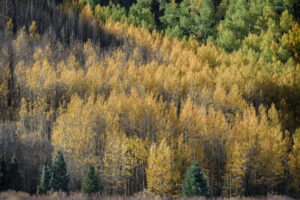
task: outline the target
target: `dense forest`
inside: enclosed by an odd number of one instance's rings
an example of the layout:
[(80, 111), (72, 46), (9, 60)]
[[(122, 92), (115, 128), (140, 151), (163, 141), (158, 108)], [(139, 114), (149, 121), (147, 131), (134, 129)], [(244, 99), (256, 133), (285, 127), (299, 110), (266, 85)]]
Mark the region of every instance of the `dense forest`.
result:
[[(91, 187), (105, 195), (133, 195), (147, 189), (157, 195), (167, 197), (179, 197), (187, 195), (190, 187), (187, 178), (197, 173), (208, 191), (204, 195), (212, 197), (253, 196), (277, 194), (300, 198), (300, 1), (296, 0), (98, 0), (0, 0), (0, 156), (0, 190), (13, 189), (34, 193), (48, 190), (81, 191), (92, 191)], [(45, 181), (53, 185), (49, 188), (44, 186)], [(63, 176), (62, 182), (54, 182)]]

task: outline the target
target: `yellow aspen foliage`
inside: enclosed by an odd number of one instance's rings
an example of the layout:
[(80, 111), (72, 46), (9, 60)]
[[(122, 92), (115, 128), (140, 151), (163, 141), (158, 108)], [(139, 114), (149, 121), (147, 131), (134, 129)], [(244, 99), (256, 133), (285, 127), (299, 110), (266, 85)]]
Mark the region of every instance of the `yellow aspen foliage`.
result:
[(181, 134), (177, 139), (176, 137), (175, 145), (173, 150), (174, 154), (174, 165), (173, 180), (174, 188), (172, 193), (173, 193), (172, 197), (178, 197), (182, 195), (182, 184), (184, 180), (187, 168), (189, 167), (191, 163), (192, 157), (191, 153), (188, 148), (188, 144), (185, 143), (183, 135)]
[(143, 139), (138, 137), (139, 136), (132, 136), (134, 137), (130, 137), (127, 139), (128, 143), (129, 151), (131, 151), (132, 161), (131, 171), (131, 176), (128, 185), (128, 190), (127, 194), (133, 194), (146, 188), (146, 177), (145, 170), (147, 165), (147, 161), (149, 152), (148, 153), (149, 146), (149, 142), (148, 138)]
[(7, 64), (3, 63), (0, 60), (0, 116), (3, 120), (6, 116), (7, 112), (6, 112), (8, 108), (7, 96), (9, 92), (9, 80), (10, 76), (11, 76), (9, 67)]
[(76, 56), (72, 53), (71, 53), (68, 58), (66, 63), (68, 67), (68, 69), (73, 69), (77, 70), (81, 68), (80, 64), (76, 58)]
[(214, 97), (213, 99), (215, 104), (218, 108), (222, 110), (222, 112), (226, 114), (229, 118), (233, 119), (235, 117), (231, 114), (241, 113), (246, 106), (246, 102), (242, 97), (238, 87), (236, 84), (233, 84), (229, 90), (229, 92), (227, 92), (223, 85), (219, 84), (216, 85), (216, 89), (214, 93)]
[(19, 59), (21, 60), (22, 58), (24, 61), (26, 57), (27, 59), (28, 51), (28, 38), (25, 27), (24, 25), (18, 32), (18, 35), (15, 41), (14, 42), (14, 46), (16, 50), (16, 54)]
[(67, 67), (66, 65), (61, 63), (61, 68), (59, 68), (59, 72), (60, 76), (58, 77), (59, 79), (58, 81), (64, 85), (70, 95), (76, 92), (79, 94), (83, 94), (87, 89), (86, 81), (84, 76), (85, 74), (83, 69), (79, 68), (74, 68), (79, 66), (79, 63), (75, 62), (73, 63), (68, 63)]
[(294, 143), (292, 151), (289, 156), (289, 163), (288, 163), (290, 171), (292, 175), (292, 181), (290, 186), (289, 184), (289, 189), (291, 189), (294, 193), (295, 197), (296, 196), (300, 194), (300, 187), (299, 189), (300, 181), (300, 129), (297, 129), (293, 135), (293, 141)]
[(63, 113), (58, 117), (54, 126), (52, 138), (52, 142), (55, 152), (60, 151), (64, 152), (65, 158), (68, 164), (68, 169), (76, 174), (76, 177), (71, 177), (72, 182), (73, 181), (84, 176), (81, 168), (90, 165), (97, 167), (99, 167), (100, 161), (99, 157), (101, 145), (103, 143), (104, 131), (103, 127), (105, 122), (100, 116), (102, 110), (103, 100), (101, 97), (95, 103), (93, 95), (89, 97), (86, 102), (77, 95), (73, 95), (65, 113)]
[(138, 162), (134, 156), (134, 155), (130, 148), (130, 143), (126, 136), (123, 132), (119, 132), (113, 131), (114, 132), (106, 131), (105, 147), (105, 151), (103, 159), (103, 172), (102, 170), (103, 177), (103, 181), (108, 185), (107, 192), (114, 194), (128, 194), (128, 184), (129, 180), (133, 175), (132, 173), (134, 168), (137, 166)]
[(229, 130), (230, 125), (226, 119), (224, 114), (220, 111), (216, 111), (211, 105), (207, 111), (205, 107), (200, 108), (203, 112), (200, 123), (201, 124), (200, 131), (200, 135), (199, 142), (197, 149), (196, 157), (199, 161), (202, 167), (204, 172), (207, 174), (210, 185), (210, 188), (213, 193), (217, 194), (221, 192), (221, 185), (219, 184), (222, 180), (222, 177), (224, 173), (226, 150), (225, 145), (229, 134)]
[(202, 63), (205, 64), (207, 63), (210, 66), (208, 67), (214, 68), (219, 66), (224, 58), (222, 57), (224, 57), (220, 50), (219, 50), (211, 43), (206, 44), (208, 45), (203, 45), (199, 48), (197, 50), (197, 56), (199, 56), (198, 59), (201, 60)]
[(26, 85), (26, 69), (28, 69), (28, 66), (25, 66), (24, 60), (20, 60), (22, 61), (19, 61), (15, 68), (14, 73), (16, 77), (16, 80), (17, 84), (21, 87), (19, 88), (23, 88), (23, 91)]
[(45, 93), (43, 92), (49, 91), (53, 91), (56, 83), (56, 72), (51, 65), (47, 59), (42, 60), (44, 61), (38, 61), (33, 64), (33, 67), (26, 70), (26, 85), (36, 94), (41, 94), (45, 95)]
[(160, 196), (172, 196), (173, 192), (173, 183), (172, 185), (173, 177), (173, 169), (172, 162), (173, 164), (172, 157), (173, 157), (172, 152), (165, 139), (163, 139), (158, 145), (154, 143), (151, 145), (150, 150), (148, 161), (148, 166), (146, 170), (148, 188), (156, 194)]
[(92, 43), (90, 39), (85, 43), (84, 42), (83, 51), (85, 55), (86, 60), (85, 64), (88, 69), (90, 67), (97, 64), (96, 61), (97, 63), (97, 58), (95, 50), (92, 45)]
[(246, 152), (242, 144), (234, 143), (230, 143), (226, 153), (228, 153), (226, 162), (224, 178), (223, 192), (222, 192), (224, 196), (230, 196), (228, 197), (242, 195), (245, 193), (244, 184), (245, 175), (246, 171), (246, 167), (247, 157)]
[[(286, 150), (286, 142), (281, 131), (281, 125), (279, 120), (277, 110), (273, 104), (267, 113), (266, 109), (260, 105), (258, 117), (253, 107), (247, 108), (243, 114), (242, 119), (239, 116), (235, 119), (236, 123), (233, 129), (230, 137), (230, 141), (238, 142), (238, 144), (242, 150), (239, 160), (236, 160), (232, 165), (231, 163), (234, 156), (234, 148), (231, 152), (232, 147), (230, 142), (229, 142), (227, 147), (229, 155), (227, 157), (226, 173), (224, 179), (226, 181), (225, 188), (226, 195), (238, 195), (244, 192), (242, 190), (236, 190), (236, 194), (232, 187), (236, 180), (239, 187), (242, 179), (245, 181), (243, 173), (240, 173), (240, 176), (230, 175), (230, 171), (235, 165), (244, 167), (244, 163), (248, 172), (249, 179), (245, 182), (241, 182), (249, 187), (258, 187), (263, 185), (267, 185), (270, 187), (276, 187), (284, 183), (284, 162)], [(232, 176), (239, 179), (232, 179)]]
[(84, 20), (87, 21), (91, 20), (93, 16), (93, 11), (91, 7), (90, 3), (87, 3), (84, 7), (81, 12), (81, 14)]
[(13, 32), (13, 29), (14, 25), (11, 18), (10, 18), (7, 23), (6, 26), (6, 31), (9, 36), (12, 36)]
[(276, 187), (276, 186), (284, 183), (284, 170), (285, 170), (283, 165), (284, 161), (284, 156), (287, 151), (284, 138), (283, 139), (284, 134), (281, 131), (281, 126), (278, 115), (277, 111), (274, 104), (272, 104), (271, 108), (267, 111), (261, 107), (260, 114), (261, 119), (260, 123), (261, 125), (259, 142), (263, 143), (261, 144), (262, 148), (261, 152), (262, 160), (264, 165), (262, 166), (265, 171), (263, 175), (267, 177), (265, 181), (271, 186)]
[(289, 46), (294, 55), (295, 60), (298, 62), (300, 61), (300, 57), (299, 53), (300, 49), (300, 27), (299, 23), (295, 22), (294, 24), (293, 22), (292, 28), (293, 29), (289, 30)]
[(29, 36), (30, 40), (34, 42), (38, 41), (40, 36), (38, 32), (37, 34), (37, 28), (36, 21), (33, 21), (29, 28)]
[[(197, 143), (198, 140), (201, 133), (200, 132), (200, 127), (202, 125), (198, 122), (202, 122), (201, 117), (203, 117), (204, 111), (205, 110), (199, 109), (198, 110), (198, 106), (192, 102), (192, 101), (189, 97), (183, 105), (182, 110), (180, 116), (180, 128), (184, 138), (189, 141), (190, 140), (194, 142), (192, 143)], [(196, 148), (193, 144), (193, 148), (195, 149)]]
[(105, 90), (106, 86), (105, 88), (106, 82), (105, 83), (106, 77), (106, 72), (103, 66), (104, 65), (94, 65), (90, 67), (89, 67), (87, 72), (85, 76), (85, 80), (90, 92), (90, 94), (97, 93), (102, 91)]

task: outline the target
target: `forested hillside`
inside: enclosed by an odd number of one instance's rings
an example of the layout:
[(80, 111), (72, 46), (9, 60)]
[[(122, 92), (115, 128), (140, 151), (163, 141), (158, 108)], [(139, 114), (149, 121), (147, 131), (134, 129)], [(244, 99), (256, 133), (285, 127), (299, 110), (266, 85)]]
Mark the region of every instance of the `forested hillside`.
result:
[[(106, 195), (132, 195), (147, 189), (157, 195), (168, 197), (180, 197), (187, 194), (189, 173), (201, 173), (201, 179), (207, 182), (207, 196), (250, 196), (278, 194), (300, 198), (300, 3), (296, 0), (154, 0), (103, 1), (97, 0), (0, 0), (0, 155), (0, 190), (13, 189), (33, 193), (50, 190), (79, 191), (90, 191), (88, 185), (98, 184), (96, 190)], [(55, 176), (63, 177), (64, 186), (58, 188)], [(52, 185), (49, 189), (43, 186), (45, 181)], [(18, 179), (22, 185), (13, 182)], [(17, 178), (9, 178), (13, 173)], [(100, 181), (93, 176), (99, 176)]]

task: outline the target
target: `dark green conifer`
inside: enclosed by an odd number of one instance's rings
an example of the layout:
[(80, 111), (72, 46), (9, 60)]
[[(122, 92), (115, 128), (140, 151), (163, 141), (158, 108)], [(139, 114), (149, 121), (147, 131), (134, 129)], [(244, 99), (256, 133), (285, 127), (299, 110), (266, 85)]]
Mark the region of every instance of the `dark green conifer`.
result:
[(67, 173), (67, 169), (65, 161), (63, 155), (61, 151), (58, 151), (58, 152), (52, 166), (50, 184), (51, 188), (53, 191), (57, 191), (61, 190), (65, 192), (68, 192), (69, 190), (68, 186), (69, 182), (69, 177)]
[(5, 161), (3, 155), (0, 155), (0, 191), (6, 190), (7, 188), (8, 183), (7, 174), (7, 170)]
[(100, 191), (101, 187), (100, 182), (99, 175), (96, 171), (95, 173), (95, 168), (92, 166), (90, 166), (87, 174), (84, 180), (83, 179), (82, 188), (82, 193), (88, 194), (89, 195), (96, 192)]
[(51, 171), (47, 165), (45, 164), (43, 168), (43, 169), (40, 181), (40, 185), (38, 187), (38, 193), (40, 194), (44, 194), (51, 189), (50, 187)]
[(214, 1), (210, 0), (202, 0), (201, 3), (200, 12), (200, 16), (201, 22), (200, 24), (202, 32), (203, 32), (204, 38), (206, 38), (213, 33), (213, 26), (215, 22), (214, 21), (215, 17), (214, 16)]
[(208, 188), (207, 181), (200, 167), (198, 162), (194, 162), (187, 170), (184, 182), (183, 181), (182, 190), (183, 196), (189, 197), (198, 196), (208, 196)]
[(10, 168), (8, 173), (9, 183), (9, 189), (11, 189), (17, 191), (21, 190), (23, 188), (22, 184), (22, 180), (21, 175), (19, 171), (19, 164), (15, 155), (13, 155), (10, 165)]

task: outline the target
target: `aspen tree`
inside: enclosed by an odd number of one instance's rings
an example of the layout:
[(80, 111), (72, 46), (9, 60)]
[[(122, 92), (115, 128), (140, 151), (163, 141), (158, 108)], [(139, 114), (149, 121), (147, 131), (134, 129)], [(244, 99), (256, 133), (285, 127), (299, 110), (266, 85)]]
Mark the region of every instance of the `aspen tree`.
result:
[(245, 191), (244, 186), (244, 182), (246, 170), (246, 166), (247, 158), (245, 152), (246, 154), (246, 149), (244, 149), (243, 144), (230, 144), (230, 151), (228, 148), (228, 156), (227, 154), (228, 159), (227, 159), (225, 168), (226, 172), (224, 175), (223, 195), (226, 196), (230, 196), (228, 197), (235, 196), (244, 195)]
[(8, 113), (7, 114), (8, 108), (8, 101), (7, 97), (9, 92), (9, 84), (10, 70), (8, 65), (0, 61), (0, 100), (0, 114), (2, 119), (5, 119)]
[(293, 135), (294, 144), (293, 147), (292, 151), (289, 156), (290, 159), (288, 164), (289, 166), (290, 171), (293, 177), (292, 180), (291, 185), (289, 185), (289, 189), (295, 194), (292, 196), (299, 197), (300, 195), (299, 185), (300, 183), (300, 175), (299, 177), (300, 171), (300, 133), (300, 129), (297, 129)]
[(16, 57), (17, 55), (16, 61), (22, 60), (26, 60), (27, 57), (29, 57), (28, 47), (29, 43), (28, 36), (25, 29), (25, 25), (23, 28), (18, 31), (18, 35), (15, 41), (14, 40), (14, 45), (16, 52)]
[[(58, 117), (54, 126), (52, 138), (52, 144), (55, 150), (60, 150), (64, 152), (66, 161), (68, 165), (68, 170), (70, 174), (71, 182), (70, 181), (71, 186), (76, 186), (77, 179), (81, 179), (84, 175), (82, 169), (83, 166), (92, 165), (98, 167), (100, 163), (99, 158), (100, 150), (99, 145), (102, 143), (103, 139), (102, 131), (105, 131), (100, 127), (104, 125), (100, 117), (99, 112), (101, 112), (101, 106), (102, 102), (100, 97), (96, 104), (94, 101), (94, 97), (90, 96), (86, 102), (77, 95), (73, 95), (68, 106), (66, 112)], [(97, 122), (101, 122), (98, 125)]]
[(129, 148), (129, 144), (127, 139), (124, 133), (112, 132), (107, 132), (105, 144), (105, 153), (103, 159), (103, 177), (106, 184), (105, 190), (110, 194), (127, 194), (128, 190), (127, 186), (127, 182), (132, 175), (133, 177), (132, 170), (134, 159)]
[(148, 188), (155, 193), (161, 196), (171, 196), (173, 192), (172, 183), (172, 176), (173, 172), (172, 163), (172, 152), (165, 139), (164, 139), (159, 143), (161, 144), (157, 145), (153, 143), (150, 148), (150, 151), (148, 161), (148, 166), (146, 170)]
[(93, 13), (90, 3), (87, 3), (84, 7), (81, 12), (81, 14), (83, 17), (84, 21), (88, 21), (92, 19), (93, 15)]
[(13, 35), (13, 31), (14, 25), (11, 18), (10, 18), (7, 23), (6, 26), (6, 31), (8, 35), (8, 36), (12, 36)]
[(29, 37), (32, 42), (34, 42), (38, 41), (40, 36), (37, 32), (37, 28), (36, 21), (33, 21), (30, 27), (29, 28)]

